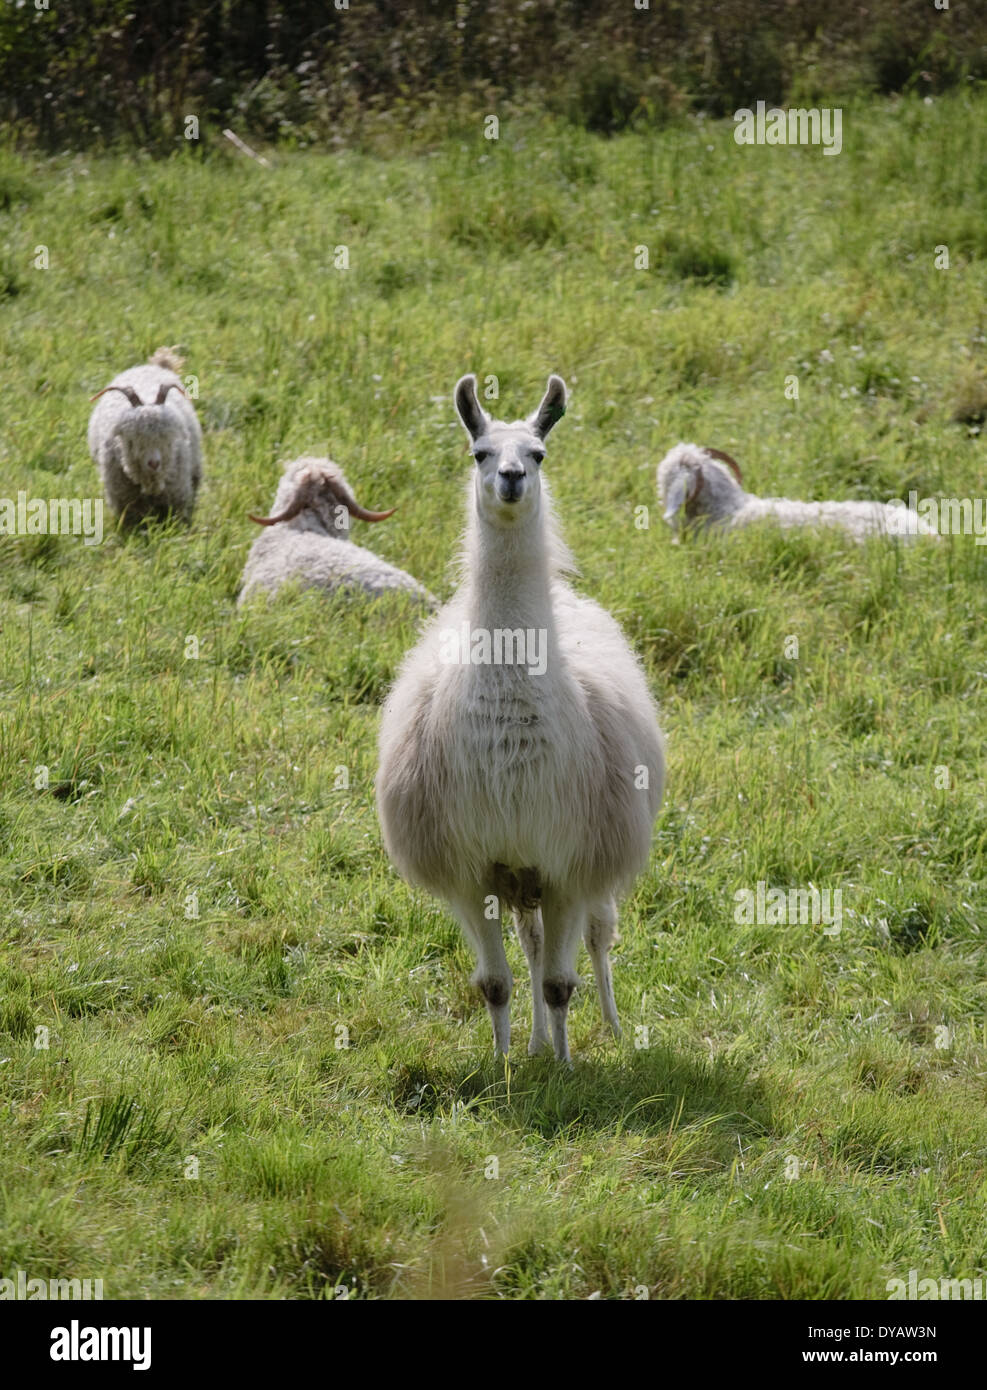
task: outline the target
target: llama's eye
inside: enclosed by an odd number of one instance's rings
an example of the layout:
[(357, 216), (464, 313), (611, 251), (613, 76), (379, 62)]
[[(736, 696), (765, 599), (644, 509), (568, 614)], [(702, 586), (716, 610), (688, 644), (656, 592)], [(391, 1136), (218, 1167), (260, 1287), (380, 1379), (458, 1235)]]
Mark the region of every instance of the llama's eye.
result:
[(545, 456), (545, 452), (540, 450), (533, 450), (531, 455), (535, 463), (539, 465), (543, 462)]
[(489, 451), (484, 449), (481, 449), (474, 451), (474, 460), (479, 464), (485, 461), (489, 456)]

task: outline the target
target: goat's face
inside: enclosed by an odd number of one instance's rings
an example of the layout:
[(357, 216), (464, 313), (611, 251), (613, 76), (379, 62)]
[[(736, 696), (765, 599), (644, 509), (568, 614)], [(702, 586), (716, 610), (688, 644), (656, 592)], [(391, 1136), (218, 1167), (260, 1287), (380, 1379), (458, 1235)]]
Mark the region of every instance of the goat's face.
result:
[(472, 454), (476, 464), (475, 493), (478, 515), (498, 526), (511, 526), (538, 512), (540, 497), (540, 466), (545, 456), (544, 439), (565, 410), (566, 388), (560, 376), (550, 376), (546, 393), (539, 407), (528, 420), (509, 423), (491, 420), (477, 400), (475, 375), (467, 375), (458, 382), (455, 391), (455, 402), (460, 418), (470, 437)]
[(165, 492), (171, 483), (175, 469), (176, 439), (175, 421), (162, 406), (148, 405), (133, 408), (119, 418), (115, 432), (119, 447), (121, 465), (126, 475), (145, 495), (156, 496)]
[(178, 382), (162, 381), (154, 401), (145, 403), (132, 385), (111, 385), (96, 393), (91, 400), (106, 396), (114, 403), (113, 433), (121, 466), (127, 477), (146, 495), (158, 496), (168, 491), (181, 464), (180, 448), (176, 445), (181, 433), (181, 420), (169, 402), (170, 391), (185, 394)]
[(659, 494), (664, 505), (663, 519), (678, 531), (692, 523), (702, 523), (712, 518), (726, 515), (742, 506), (746, 496), (741, 485), (739, 467), (733, 459), (720, 451), (688, 444), (679, 444), (668, 453), (658, 466), (657, 483)]

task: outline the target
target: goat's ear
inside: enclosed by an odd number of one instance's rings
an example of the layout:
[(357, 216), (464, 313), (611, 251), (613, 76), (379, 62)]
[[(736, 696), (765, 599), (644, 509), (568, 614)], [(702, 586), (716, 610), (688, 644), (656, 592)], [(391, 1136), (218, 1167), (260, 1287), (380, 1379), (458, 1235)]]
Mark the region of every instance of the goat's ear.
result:
[(484, 433), (489, 423), (489, 418), (479, 404), (476, 388), (476, 378), (474, 374), (468, 374), (459, 379), (455, 387), (454, 398), (457, 411), (461, 421), (473, 440), (477, 439)]
[(666, 493), (663, 519), (671, 525), (676, 525), (678, 513), (684, 508), (689, 494), (690, 476), (688, 470), (680, 469), (673, 477)]
[(557, 422), (561, 419), (565, 412), (567, 395), (565, 383), (560, 376), (553, 374), (549, 377), (546, 392), (537, 410), (531, 418), (530, 423), (535, 434), (540, 438), (544, 439)]
[(688, 504), (694, 502), (702, 492), (706, 483), (706, 477), (701, 464), (680, 468), (670, 484), (666, 498), (666, 508), (662, 518), (671, 524), (675, 524), (678, 513), (686, 509)]

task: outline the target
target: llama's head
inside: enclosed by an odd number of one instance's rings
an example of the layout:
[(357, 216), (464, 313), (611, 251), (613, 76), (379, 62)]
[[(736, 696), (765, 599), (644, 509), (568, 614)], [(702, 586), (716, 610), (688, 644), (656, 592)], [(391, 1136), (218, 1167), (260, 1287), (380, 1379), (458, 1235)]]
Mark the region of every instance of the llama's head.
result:
[(155, 401), (144, 403), (132, 385), (110, 385), (94, 395), (92, 401), (113, 392), (112, 399), (118, 402), (113, 432), (121, 467), (126, 475), (146, 495), (154, 497), (168, 492), (176, 480), (178, 471), (184, 464), (184, 457), (178, 451), (178, 442), (184, 436), (183, 424), (169, 395), (172, 390), (185, 395), (180, 385), (174, 382), (160, 384)]
[(339, 466), (329, 459), (306, 456), (287, 462), (273, 503), (271, 515), (264, 518), (250, 513), (250, 519), (263, 526), (294, 522), (296, 529), (317, 531), (342, 539), (349, 539), (349, 521), (351, 516), (370, 522), (382, 521), (393, 514), (394, 508), (384, 512), (369, 511), (357, 503)]
[(477, 396), (475, 375), (470, 374), (459, 379), (454, 394), (457, 412), (470, 437), (475, 464), (475, 493), (478, 516), (498, 526), (511, 526), (538, 512), (540, 493), (540, 466), (545, 456), (544, 440), (566, 410), (566, 388), (561, 376), (549, 376), (546, 392), (538, 408), (527, 420), (508, 423), (492, 419), (482, 408)]
[(739, 465), (728, 455), (716, 449), (681, 443), (670, 450), (657, 468), (657, 487), (664, 506), (663, 519), (679, 531), (691, 524), (706, 524), (723, 518), (738, 510), (746, 500)]

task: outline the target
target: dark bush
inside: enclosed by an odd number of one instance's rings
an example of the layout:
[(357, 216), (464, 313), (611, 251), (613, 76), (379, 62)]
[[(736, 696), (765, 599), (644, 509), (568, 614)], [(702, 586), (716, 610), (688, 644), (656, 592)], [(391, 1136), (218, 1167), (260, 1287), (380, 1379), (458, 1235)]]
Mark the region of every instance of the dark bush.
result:
[(651, 0), (647, 10), (623, 0), (477, 0), (467, 8), (451, 0), (354, 0), (346, 10), (327, 0), (295, 5), (283, 0), (224, 0), (223, 5), (174, 0), (166, 6), (136, 5), (130, 0), (80, 0), (39, 10), (32, 4), (0, 6), (0, 122), (48, 147), (126, 141), (162, 151), (185, 144), (188, 117), (197, 117), (201, 139), (229, 123), (258, 139), (326, 140), (351, 135), (370, 118), (446, 105), (451, 97), (473, 96), (477, 110), (503, 99), (548, 103), (591, 130), (612, 133), (691, 105), (719, 115), (762, 99), (779, 103), (810, 88), (838, 98), (867, 87), (888, 91), (919, 85), (930, 91), (987, 72), (987, 9), (965, 3), (939, 11), (927, 0), (803, 0), (707, 0)]

